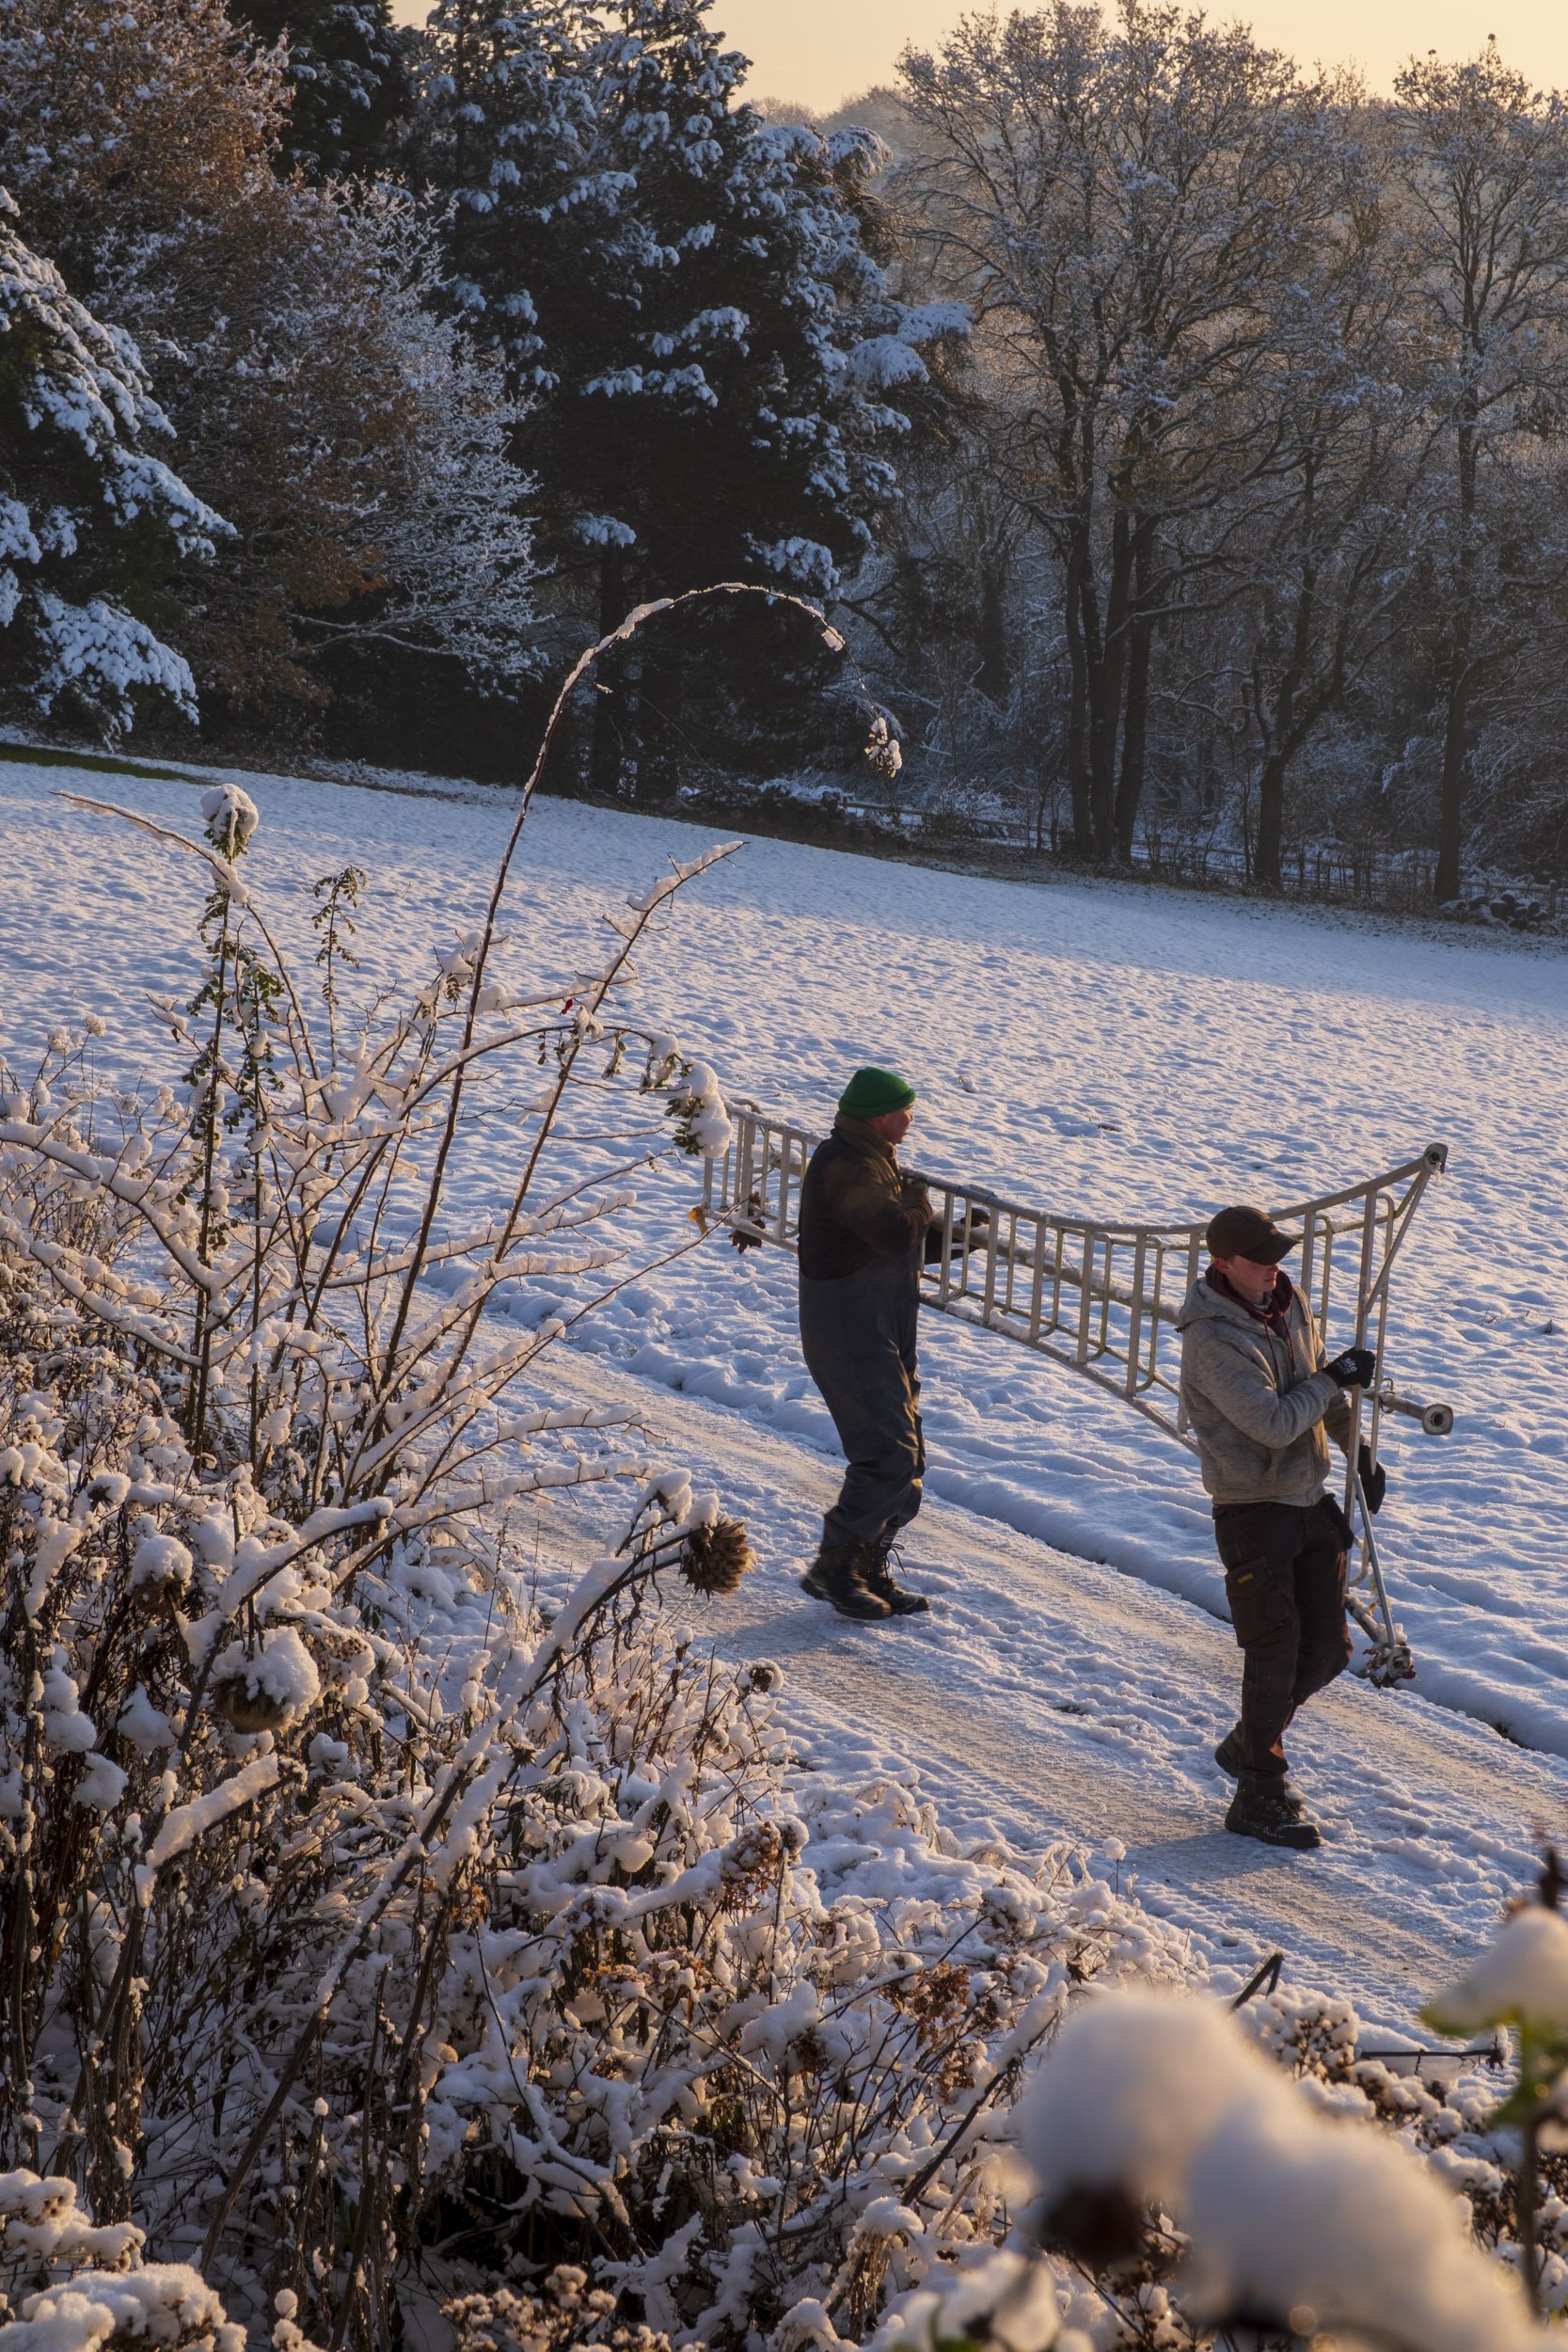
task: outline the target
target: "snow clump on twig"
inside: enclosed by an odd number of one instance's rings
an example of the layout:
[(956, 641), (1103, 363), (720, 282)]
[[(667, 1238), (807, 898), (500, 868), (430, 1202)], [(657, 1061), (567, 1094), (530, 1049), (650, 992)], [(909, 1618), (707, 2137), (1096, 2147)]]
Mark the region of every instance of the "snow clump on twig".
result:
[(1128, 1992), (1088, 2001), (1069, 2018), (1019, 2111), (1020, 2140), (1039, 2184), (1045, 2233), (1069, 2246), (1126, 2227), (1152, 2207), (1170, 2213), (1192, 2244), (1182, 2299), (1218, 2325), (1243, 2319), (1304, 2334), (1362, 2328), (1414, 2352), (1524, 2352), (1542, 2342), (1512, 2280), (1467, 2242), (1451, 2196), (1404, 2148), (1362, 2125), (1323, 2117), (1215, 2004)]

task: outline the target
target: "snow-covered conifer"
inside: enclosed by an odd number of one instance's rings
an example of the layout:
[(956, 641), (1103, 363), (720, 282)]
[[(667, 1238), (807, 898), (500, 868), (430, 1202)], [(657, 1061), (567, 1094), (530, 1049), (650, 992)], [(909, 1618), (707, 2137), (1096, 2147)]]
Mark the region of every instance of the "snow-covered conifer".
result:
[(435, 255), (407, 199), (277, 175), (290, 97), (281, 53), (246, 51), (218, 0), (128, 0), (106, 15), (89, 0), (11, 0), (0, 50), (0, 167), (15, 164), (31, 236), (107, 318), (136, 335), (193, 485), (236, 527), (203, 574), (174, 579), (179, 637), (207, 707), (271, 711), (330, 700), (333, 675), (320, 657), (346, 621), (399, 619), (401, 643), (439, 645), (494, 671), (517, 666), (525, 607), (514, 586), (528, 566), (522, 476), (509, 462), (514, 416), (493, 373), (470, 356), (456, 326), (431, 323)]
[(372, 171), (384, 162), (396, 125), (407, 113), (410, 97), (406, 35), (393, 24), (388, 0), (234, 0), (232, 14), (265, 48), (283, 43), (290, 106), (283, 136), (283, 153), (289, 166), (325, 173)]
[[(436, 15), (424, 124), (432, 170), (453, 196), (454, 269), (469, 316), (499, 345), (532, 404), (520, 444), (542, 486), (541, 516), (559, 579), (593, 598), (606, 631), (634, 600), (736, 577), (832, 597), (869, 547), (874, 516), (895, 490), (892, 457), (927, 371), (921, 350), (964, 325), (953, 305), (909, 310), (891, 298), (863, 232), (877, 144), (857, 135), (770, 127), (738, 99), (746, 60), (723, 48), (703, 0), (622, 0), (610, 10), (446, 0)], [(612, 783), (626, 738), (665, 768), (693, 675), (670, 645), (651, 644), (635, 697), (624, 675), (615, 698), (601, 698), (595, 762), (600, 783)], [(715, 615), (715, 651), (735, 675), (757, 616)]]
[(69, 293), (57, 270), (30, 248), (18, 231), (14, 201), (0, 189), (0, 695), (15, 708), (76, 718), (110, 739), (131, 724), (139, 700), (164, 698), (195, 718), (195, 690), (188, 664), (152, 627), (161, 582), (177, 563), (207, 558), (231, 529), (172, 471), (160, 452), (173, 439), (168, 421), (152, 397), (142, 358), (129, 335), (104, 326)]

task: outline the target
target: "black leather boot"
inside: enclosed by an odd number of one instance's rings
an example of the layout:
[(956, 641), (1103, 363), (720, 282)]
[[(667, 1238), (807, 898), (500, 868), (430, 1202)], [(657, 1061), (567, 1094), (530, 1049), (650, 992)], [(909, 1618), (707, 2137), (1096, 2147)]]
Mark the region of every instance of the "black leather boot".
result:
[(834, 1545), (824, 1543), (800, 1581), (802, 1591), (812, 1597), (828, 1602), (839, 1614), (861, 1622), (879, 1621), (893, 1613), (890, 1603), (868, 1586), (864, 1571), (865, 1561), (871, 1548), (863, 1544)]
[(927, 1597), (910, 1591), (895, 1582), (890, 1562), (897, 1554), (891, 1544), (883, 1542), (865, 1546), (862, 1569), (863, 1581), (870, 1592), (884, 1600), (891, 1614), (909, 1615), (928, 1611), (930, 1604)]

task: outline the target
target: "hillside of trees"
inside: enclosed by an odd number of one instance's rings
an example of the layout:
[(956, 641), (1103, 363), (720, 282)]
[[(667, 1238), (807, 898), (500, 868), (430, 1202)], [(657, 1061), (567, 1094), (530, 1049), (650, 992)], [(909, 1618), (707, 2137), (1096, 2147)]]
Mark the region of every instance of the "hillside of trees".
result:
[[(729, 578), (812, 596), (848, 641), (843, 676), (811, 624), (747, 599), (625, 650), (573, 717), (549, 782), (635, 804), (831, 788), (1104, 866), (1219, 859), (1262, 888), (1304, 882), (1328, 853), (1399, 868), (1420, 897), (1450, 903), (1488, 866), (1555, 881), (1568, 857), (1561, 755), (1568, 597), (1568, 110), (1486, 46), (1469, 61), (1413, 60), (1387, 99), (1172, 8), (1067, 6), (974, 20), (829, 122), (748, 93), (707, 0), (440, 0), (421, 30), (395, 28), (386, 0), (10, 1), (0, 20), (1, 322), (0, 483), (0, 704), (13, 723), (138, 736), (165, 752), (316, 751), (504, 776), (575, 654), (638, 603)], [(867, 777), (853, 673), (885, 704), (904, 755), (896, 781)]]

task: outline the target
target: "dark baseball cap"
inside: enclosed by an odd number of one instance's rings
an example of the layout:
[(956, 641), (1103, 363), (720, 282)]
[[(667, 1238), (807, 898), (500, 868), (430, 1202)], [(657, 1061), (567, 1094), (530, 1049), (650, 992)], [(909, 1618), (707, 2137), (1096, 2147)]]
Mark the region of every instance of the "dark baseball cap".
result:
[(1210, 1222), (1205, 1236), (1207, 1245), (1216, 1258), (1243, 1258), (1260, 1264), (1277, 1263), (1299, 1244), (1300, 1236), (1284, 1233), (1266, 1212), (1253, 1205), (1238, 1204), (1220, 1210)]

